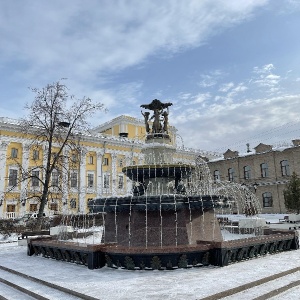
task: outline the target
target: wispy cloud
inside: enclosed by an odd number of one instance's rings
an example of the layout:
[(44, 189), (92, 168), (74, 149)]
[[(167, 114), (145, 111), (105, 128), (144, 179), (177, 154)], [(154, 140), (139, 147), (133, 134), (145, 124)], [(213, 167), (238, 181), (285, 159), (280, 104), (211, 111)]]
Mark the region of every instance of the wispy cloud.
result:
[(227, 92), (234, 87), (234, 83), (233, 82), (229, 82), (229, 83), (222, 84), (220, 88), (219, 89), (220, 92), (224, 92), (225, 94)]
[[(254, 148), (260, 141), (273, 143), (276, 140), (291, 139), (299, 136), (300, 130), (300, 119), (297, 113), (297, 109), (300, 98), (300, 94), (298, 95), (277, 97), (252, 100), (245, 100), (239, 103), (233, 103), (227, 104), (225, 103), (212, 105), (205, 110), (198, 109), (188, 112), (184, 112), (174, 117), (175, 124), (179, 130), (179, 134), (183, 135), (187, 144), (192, 145), (196, 145), (202, 149), (208, 149), (222, 152), (229, 148), (236, 150), (246, 149), (245, 144), (249, 141)], [(283, 127), (282, 132), (273, 132), (269, 130), (281, 124), (290, 122), (290, 120), (298, 121), (298, 131), (294, 132), (290, 132), (288, 127)], [(285, 116), (285, 121), (281, 120), (283, 115)], [(222, 142), (226, 138), (226, 145)], [(199, 142), (195, 144), (195, 138)]]
[[(91, 90), (97, 88), (106, 83), (112, 73), (142, 63), (153, 55), (162, 56), (166, 54), (171, 55), (187, 48), (197, 47), (206, 42), (208, 38), (225, 28), (235, 25), (250, 17), (254, 9), (266, 4), (268, 0), (233, 1), (227, 2), (219, 1), (173, 1), (169, 0), (160, 2), (131, 0), (126, 2), (112, 0), (103, 2), (92, 0), (83, 5), (81, 0), (73, 0), (71, 4), (55, 0), (51, 1), (38, 1), (30, 4), (17, 0), (0, 3), (0, 38), (4, 42), (0, 44), (0, 63), (7, 77), (13, 77), (18, 82), (27, 82), (39, 86), (63, 77), (70, 78), (74, 83), (73, 87), (77, 90)], [(203, 84), (212, 85), (214, 81), (209, 78), (204, 79)]]
[[(189, 95), (189, 99), (199, 99), (199, 103), (196, 101), (189, 101), (188, 109), (181, 108), (174, 117), (175, 124), (178, 128), (180, 133), (184, 132), (184, 137), (188, 144), (195, 144), (194, 138), (197, 137), (199, 148), (222, 151), (231, 148), (234, 150), (239, 150), (244, 147), (246, 142), (250, 142), (255, 146), (262, 141), (268, 141), (271, 143), (275, 141), (297, 137), (300, 133), (300, 119), (297, 114), (297, 107), (300, 100), (300, 92), (293, 94), (285, 93), (284, 82), (290, 83), (292, 78), (284, 78), (278, 74), (274, 74), (276, 67), (272, 64), (267, 64), (260, 67), (256, 67), (252, 70), (249, 70), (249, 79), (244, 82), (230, 82), (220, 83), (219, 87), (208, 93), (204, 93), (193, 95)], [(298, 131), (288, 132), (288, 128), (283, 128), (282, 132), (277, 132), (278, 136), (269, 130), (283, 123), (291, 122), (289, 120), (298, 120)], [(247, 94), (248, 90), (254, 90), (261, 87), (261, 90), (250, 97), (252, 93)], [(281, 90), (280, 94), (269, 95), (276, 90)], [(227, 143), (223, 150), (222, 139), (226, 139)], [(299, 78), (295, 77), (294, 79), (295, 83)], [(269, 131), (269, 135), (264, 133)], [(198, 105), (205, 103), (205, 105)]]

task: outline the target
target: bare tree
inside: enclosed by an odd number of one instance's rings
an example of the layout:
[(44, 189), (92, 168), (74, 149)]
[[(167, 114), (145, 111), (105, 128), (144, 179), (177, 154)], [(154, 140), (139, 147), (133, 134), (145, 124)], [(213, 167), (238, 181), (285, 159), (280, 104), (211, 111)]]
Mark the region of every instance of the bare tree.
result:
[[(35, 94), (35, 99), (31, 104), (27, 104), (25, 108), (29, 113), (27, 117), (21, 121), (22, 130), (27, 140), (30, 141), (30, 149), (43, 149), (43, 160), (34, 166), (29, 166), (28, 169), (21, 168), (21, 173), (20, 180), (23, 182), (36, 181), (41, 188), (36, 191), (31, 191), (25, 195), (26, 199), (33, 197), (39, 200), (37, 228), (41, 227), (43, 213), (47, 202), (51, 200), (55, 194), (65, 192), (61, 189), (61, 185), (56, 183), (64, 180), (68, 182), (69, 178), (64, 178), (64, 174), (68, 174), (70, 155), (80, 154), (81, 148), (79, 140), (81, 133), (89, 131), (88, 120), (94, 112), (105, 109), (102, 103), (93, 103), (90, 98), (76, 99), (73, 95), (69, 95), (68, 88), (59, 81), (40, 89), (31, 89)], [(57, 180), (54, 180), (54, 173)]]

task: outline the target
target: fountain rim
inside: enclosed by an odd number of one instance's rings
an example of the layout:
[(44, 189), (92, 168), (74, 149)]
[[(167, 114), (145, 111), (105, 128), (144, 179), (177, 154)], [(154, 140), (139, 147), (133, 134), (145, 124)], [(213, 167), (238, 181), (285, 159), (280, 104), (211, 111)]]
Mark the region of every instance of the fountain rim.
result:
[(195, 166), (188, 164), (171, 164), (166, 163), (162, 164), (155, 164), (137, 165), (133, 165), (127, 166), (122, 168), (122, 172), (124, 172), (129, 169), (149, 169), (166, 168), (183, 168), (195, 169)]

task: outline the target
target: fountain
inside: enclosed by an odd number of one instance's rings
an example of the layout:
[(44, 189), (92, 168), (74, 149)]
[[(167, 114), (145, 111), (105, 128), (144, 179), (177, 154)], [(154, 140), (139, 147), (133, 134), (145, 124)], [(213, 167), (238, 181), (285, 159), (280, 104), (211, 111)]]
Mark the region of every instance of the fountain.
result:
[(226, 214), (232, 214), (234, 210), (251, 216), (259, 213), (260, 209), (258, 200), (249, 190), (239, 184), (218, 182), (212, 180), (205, 160), (199, 157), (193, 164), (184, 163), (176, 155), (176, 148), (173, 144), (168, 131), (169, 108), (173, 103), (163, 103), (156, 99), (149, 104), (140, 106), (153, 112), (152, 117), (148, 111), (142, 113), (145, 120), (146, 135), (145, 144), (142, 150), (145, 162), (141, 165), (125, 166), (122, 171), (133, 182), (132, 194), (125, 197), (98, 198), (89, 203), (90, 213), (102, 215), (103, 232), (101, 245), (88, 245), (84, 250), (67, 242), (61, 243), (55, 241), (31, 240), (28, 246), (28, 254), (42, 254), (49, 257), (86, 264), (90, 268), (97, 268), (106, 265), (113, 267), (123, 267), (129, 269), (172, 269), (180, 267), (197, 266), (212, 264), (220, 266), (224, 266), (232, 262), (250, 258), (270, 252), (281, 251), (298, 248), (294, 232), (277, 232), (263, 229), (263, 222), (257, 218), (244, 220), (243, 234), (251, 234), (251, 238), (243, 238), (233, 241), (224, 241), (220, 224), (230, 230), (235, 227), (219, 215)]

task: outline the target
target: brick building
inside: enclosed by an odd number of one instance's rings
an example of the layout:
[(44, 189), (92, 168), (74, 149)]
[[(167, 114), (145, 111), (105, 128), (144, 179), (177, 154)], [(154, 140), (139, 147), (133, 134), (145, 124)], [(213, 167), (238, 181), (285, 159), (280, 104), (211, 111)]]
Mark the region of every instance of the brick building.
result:
[(222, 158), (211, 160), (208, 164), (212, 175), (215, 181), (223, 180), (244, 184), (255, 193), (259, 200), (262, 208), (262, 213), (287, 213), (284, 202), (283, 192), (292, 173), (300, 174), (300, 140), (293, 140), (291, 145), (287, 146), (275, 147), (261, 143), (255, 147), (253, 152), (249, 151), (244, 154), (240, 154), (236, 151), (228, 150), (224, 153)]

